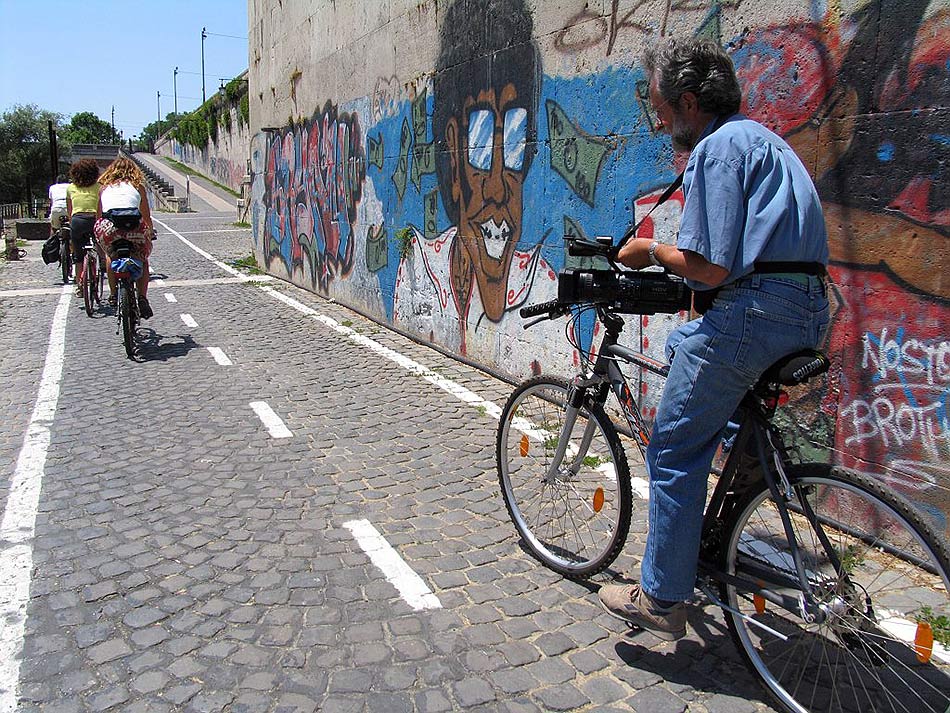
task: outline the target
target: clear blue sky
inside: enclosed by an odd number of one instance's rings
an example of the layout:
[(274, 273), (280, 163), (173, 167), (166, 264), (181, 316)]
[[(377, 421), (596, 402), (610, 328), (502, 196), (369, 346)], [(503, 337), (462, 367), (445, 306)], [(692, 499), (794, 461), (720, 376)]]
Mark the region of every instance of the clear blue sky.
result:
[(160, 91), (161, 117), (174, 110), (174, 70), (177, 65), (177, 111), (190, 111), (201, 104), (202, 88), (201, 66), (202, 26), (208, 29), (204, 43), (206, 95), (210, 97), (220, 87), (220, 78), (231, 79), (247, 69), (247, 0), (0, 0), (0, 114), (19, 104), (33, 104), (69, 117), (85, 110), (110, 123), (114, 105), (116, 131), (122, 131), (126, 139), (137, 135), (145, 125), (158, 119), (158, 95)]

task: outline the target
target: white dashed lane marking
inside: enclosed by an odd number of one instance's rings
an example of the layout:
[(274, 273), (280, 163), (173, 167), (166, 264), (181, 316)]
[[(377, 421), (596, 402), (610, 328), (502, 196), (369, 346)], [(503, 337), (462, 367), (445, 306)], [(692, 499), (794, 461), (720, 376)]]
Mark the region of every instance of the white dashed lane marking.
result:
[(217, 347), (207, 347), (207, 349), (218, 364), (224, 366), (230, 366), (234, 364), (221, 349)]
[(165, 293), (164, 297), (165, 297), (166, 301), (170, 303), (177, 303), (177, 299), (174, 294), (170, 293)]
[(374, 564), (397, 590), (405, 601), (415, 610), (437, 609), (443, 606), (438, 598), (369, 521), (363, 519), (345, 522), (343, 526), (350, 530), (357, 542)]
[(191, 328), (194, 328), (198, 326), (198, 324), (190, 314), (185, 313), (180, 315), (181, 319), (185, 325)]
[(266, 402), (262, 401), (249, 402), (250, 407), (254, 410), (273, 438), (288, 438), (293, 436), (292, 432), (288, 429), (280, 418)]

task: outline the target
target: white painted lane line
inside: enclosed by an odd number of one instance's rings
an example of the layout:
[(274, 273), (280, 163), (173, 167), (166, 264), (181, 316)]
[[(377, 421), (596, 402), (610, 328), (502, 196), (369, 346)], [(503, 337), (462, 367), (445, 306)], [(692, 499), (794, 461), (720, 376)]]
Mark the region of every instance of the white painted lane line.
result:
[(431, 591), (422, 579), (412, 569), (369, 521), (362, 519), (345, 522), (343, 526), (350, 530), (357, 542), (374, 564), (397, 590), (405, 601), (415, 610), (437, 609), (442, 607), (440, 600)]
[(207, 349), (218, 364), (224, 366), (230, 366), (234, 364), (221, 349), (217, 347), (207, 347)]
[(292, 432), (286, 427), (281, 419), (271, 408), (266, 402), (262, 401), (249, 402), (250, 407), (254, 410), (273, 438), (288, 438), (293, 436)]
[(209, 230), (197, 231), (181, 231), (180, 234), (184, 235), (211, 234), (239, 232), (247, 233), (251, 232), (251, 228), (234, 228), (232, 229)]
[(170, 293), (165, 293), (164, 297), (165, 297), (166, 301), (170, 303), (177, 303), (177, 299), (174, 294)]
[(369, 338), (359, 334), (355, 330), (340, 324), (335, 320), (319, 313), (296, 300), (263, 285), (261, 289), (280, 301), (313, 318), (358, 343), (405, 368), (476, 408), (481, 407), (495, 418), (500, 417), (501, 408), (492, 402), (484, 399), (468, 389), (438, 374), (427, 367)]
[(197, 322), (194, 319), (190, 314), (184, 313), (179, 315), (181, 319), (185, 325), (191, 328), (194, 328), (198, 326)]
[(166, 285), (165, 280), (162, 278), (155, 278), (153, 281), (156, 286), (159, 287), (165, 287)]
[(225, 271), (245, 281), (250, 281), (256, 279), (246, 275), (226, 264), (218, 260), (208, 253), (187, 239), (180, 233), (176, 231), (162, 221), (152, 219), (157, 223), (161, 225), (183, 242), (201, 255), (206, 258)]
[(34, 408), (11, 481), (0, 527), (0, 713), (14, 713), (17, 703), (17, 692), (32, 569), (32, 546), (39, 498), (51, 436), (50, 429), (58, 402), (65, 346), (65, 325), (70, 304), (72, 286), (61, 288), (61, 296), (53, 317), (46, 359)]

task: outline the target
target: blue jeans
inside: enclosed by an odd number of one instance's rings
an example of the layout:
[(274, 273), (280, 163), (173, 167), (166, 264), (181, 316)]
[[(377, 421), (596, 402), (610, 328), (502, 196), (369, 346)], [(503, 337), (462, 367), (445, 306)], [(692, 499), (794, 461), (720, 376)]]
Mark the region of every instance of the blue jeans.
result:
[(765, 275), (750, 275), (723, 288), (712, 307), (701, 317), (672, 332), (667, 345), (675, 349), (670, 372), (662, 395), (646, 457), (650, 483), (649, 531), (640, 576), (644, 591), (659, 600), (684, 601), (692, 596), (695, 583), (703, 514), (711, 464), (722, 433), (746, 392), (769, 366), (787, 354), (806, 348), (815, 348), (821, 343), (829, 322), (829, 308), (822, 279), (808, 276), (807, 285), (792, 279)]

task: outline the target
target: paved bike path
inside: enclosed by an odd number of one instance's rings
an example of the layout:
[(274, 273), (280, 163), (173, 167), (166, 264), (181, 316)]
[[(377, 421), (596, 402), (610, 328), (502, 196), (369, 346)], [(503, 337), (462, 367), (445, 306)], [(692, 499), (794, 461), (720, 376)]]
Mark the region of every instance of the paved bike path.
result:
[[(479, 403), (503, 404), (511, 387), (286, 283), (240, 281), (225, 266), (250, 252), (249, 231), (236, 232), (226, 215), (156, 213), (160, 225), (149, 294), (156, 316), (144, 324), (142, 361), (127, 361), (111, 314), (87, 318), (77, 297), (69, 303), (60, 389), (40, 490), (20, 679), (21, 711), (180, 710), (277, 711), (608, 710), (730, 712), (768, 710), (756, 683), (742, 668), (717, 611), (695, 610), (689, 637), (672, 645), (645, 633), (633, 636), (599, 609), (595, 587), (569, 582), (544, 569), (520, 549), (498, 491), (493, 453), (496, 422)], [(29, 260), (0, 267), (0, 365), (9, 385), (0, 398), (0, 416), (7, 427), (0, 438), (0, 503), (9, 501), (7, 489), (33, 408), (59, 294), (10, 294), (6, 288), (56, 287), (55, 269)], [(361, 521), (368, 521), (441, 606), (415, 609), (373, 554), (353, 535)], [(639, 506), (620, 570), (632, 568), (642, 549), (645, 510)], [(274, 438), (251, 404), (264, 403), (292, 435)], [(484, 401), (470, 403), (458, 397), (463, 388)]]

